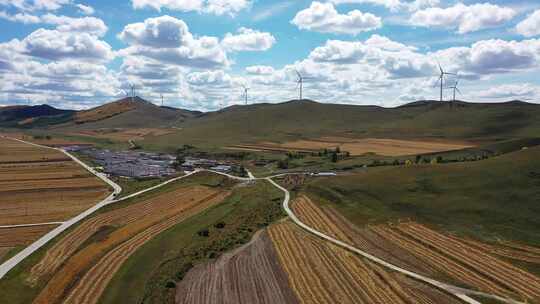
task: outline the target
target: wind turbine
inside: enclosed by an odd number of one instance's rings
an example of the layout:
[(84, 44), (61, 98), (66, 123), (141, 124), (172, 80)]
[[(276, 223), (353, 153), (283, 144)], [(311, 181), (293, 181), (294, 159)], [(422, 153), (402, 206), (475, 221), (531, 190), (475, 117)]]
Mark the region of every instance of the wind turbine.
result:
[(163, 107), (163, 106), (164, 100), (163, 102), (164, 99), (163, 94), (160, 94), (161, 98), (161, 107)]
[(455, 103), (456, 99), (456, 91), (461, 94), (462, 94), (460, 90), (458, 88), (459, 78), (455, 81), (454, 85), (449, 87), (449, 88), (453, 89), (453, 96), (452, 103)]
[(135, 91), (135, 85), (130, 83), (129, 84), (131, 91), (131, 99), (132, 103), (134, 101)]
[(244, 92), (245, 101), (245, 105), (249, 104), (248, 103), (248, 94), (249, 88), (244, 85), (242, 85)]
[(440, 101), (443, 102), (443, 89), (444, 79), (445, 75), (458, 75), (454, 73), (445, 72), (441, 66), (439, 62), (438, 61), (438, 65), (440, 72), (439, 80), (440, 82)]
[(299, 88), (299, 100), (302, 100), (303, 88), (303, 82), (304, 78), (302, 76), (299, 72), (298, 70), (295, 70), (298, 77), (297, 82), (297, 88)]

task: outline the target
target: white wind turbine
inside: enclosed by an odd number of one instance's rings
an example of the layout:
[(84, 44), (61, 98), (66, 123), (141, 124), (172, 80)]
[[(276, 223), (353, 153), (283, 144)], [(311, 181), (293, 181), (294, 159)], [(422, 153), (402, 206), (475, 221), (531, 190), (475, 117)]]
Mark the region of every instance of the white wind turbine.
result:
[(439, 62), (438, 65), (440, 72), (439, 80), (440, 82), (440, 100), (442, 103), (443, 99), (443, 88), (445, 75), (458, 75), (454, 73), (445, 72), (441, 66)]
[(242, 85), (243, 89), (243, 95), (245, 99), (245, 105), (249, 104), (248, 103), (248, 92), (250, 88), (249, 88), (244, 85)]

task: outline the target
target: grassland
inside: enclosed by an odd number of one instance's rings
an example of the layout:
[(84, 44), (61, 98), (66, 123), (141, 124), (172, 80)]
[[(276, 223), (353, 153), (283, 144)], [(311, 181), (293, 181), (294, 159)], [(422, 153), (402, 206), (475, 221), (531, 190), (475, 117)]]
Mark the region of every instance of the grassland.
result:
[(540, 243), (540, 223), (537, 215), (539, 211), (540, 180), (538, 168), (540, 164), (540, 146), (480, 161), (459, 163), (374, 168), (363, 174), (318, 179), (306, 186), (305, 191), (322, 202), (333, 206), (359, 227), (366, 224), (381, 223), (407, 218), (418, 222), (430, 224), (443, 230), (485, 241), (494, 242), (501, 240), (526, 244), (538, 247)]

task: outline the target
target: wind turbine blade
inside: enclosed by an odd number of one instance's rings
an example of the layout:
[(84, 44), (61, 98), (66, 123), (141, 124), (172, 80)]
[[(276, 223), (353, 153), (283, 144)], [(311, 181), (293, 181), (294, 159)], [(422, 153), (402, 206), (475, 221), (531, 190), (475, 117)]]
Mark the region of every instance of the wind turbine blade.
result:
[(462, 93), (457, 87), (455, 88), (457, 92), (459, 92), (460, 95), (462, 95)]

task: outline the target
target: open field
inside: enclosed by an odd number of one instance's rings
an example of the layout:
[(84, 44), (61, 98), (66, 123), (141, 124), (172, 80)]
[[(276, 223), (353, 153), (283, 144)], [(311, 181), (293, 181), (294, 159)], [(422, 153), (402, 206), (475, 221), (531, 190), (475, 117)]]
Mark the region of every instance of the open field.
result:
[(288, 275), (291, 286), (297, 295), (300, 303), (458, 303), (455, 299), (436, 290), (389, 272), (346, 251), (309, 235), (290, 222), (273, 225), (269, 229), (269, 233), (278, 254), (280, 261)]
[[(83, 247), (77, 246), (71, 242), (62, 240), (53, 247), (50, 253), (63, 252), (59, 255), (47, 254), (45, 259), (33, 268), (31, 280), (36, 281), (45, 274), (50, 273), (59, 267), (58, 259), (64, 262), (35, 300), (34, 303), (56, 303), (60, 301), (73, 301), (77, 303), (95, 303), (115, 272), (130, 255), (147, 241), (156, 235), (183, 220), (221, 201), (228, 194), (203, 187), (195, 187), (179, 191), (175, 191), (160, 195), (148, 201), (121, 208), (94, 218), (103, 221), (99, 224), (90, 226), (84, 224), (79, 226), (71, 233), (67, 235), (65, 239), (76, 239)], [(95, 276), (100, 277), (101, 284), (95, 284)], [(87, 242), (86, 246), (80, 242)], [(77, 253), (71, 254), (77, 249)], [(64, 295), (68, 298), (63, 300)], [(93, 234), (95, 238), (90, 239)]]
[(248, 145), (238, 145), (227, 147), (229, 149), (233, 149), (259, 151), (268, 151), (285, 152), (289, 151), (304, 152), (308, 152), (319, 151), (325, 149), (335, 149), (339, 147), (341, 151), (347, 151), (353, 156), (363, 155), (367, 153), (372, 153), (384, 156), (395, 156), (412, 155), (455, 150), (473, 147), (474, 145), (470, 143), (454, 141), (428, 140), (405, 140), (374, 138), (363, 138), (359, 139), (351, 138), (329, 137), (321, 137), (323, 138), (308, 140), (299, 140), (281, 143), (276, 143), (266, 142), (258, 144)]
[(404, 268), (412, 270), (469, 288), (525, 301), (535, 301), (540, 300), (540, 278), (497, 257), (490, 252), (476, 246), (471, 246), (466, 242), (457, 237), (449, 235), (444, 235), (417, 223), (411, 222), (389, 225), (382, 224), (361, 229), (356, 228), (342, 217), (332, 212), (331, 207), (319, 208), (308, 197), (301, 197), (295, 201), (294, 208), (296, 214), (309, 225), (367, 252), (383, 258), (388, 261)]
[(109, 191), (107, 185), (84, 169), (61, 152), (55, 150), (36, 147), (23, 143), (0, 138), (0, 144), (6, 144), (2, 148), (0, 154), (0, 195), (3, 199), (0, 203), (0, 225), (24, 224), (57, 221), (64, 220), (86, 209), (108, 195)]
[(290, 288), (286, 274), (280, 264), (266, 230), (257, 232), (249, 243), (231, 252), (225, 253), (215, 261), (195, 266), (183, 279), (177, 286), (176, 295), (176, 304), (233, 303), (260, 304), (287, 303), (291, 304), (299, 303), (295, 295)]

